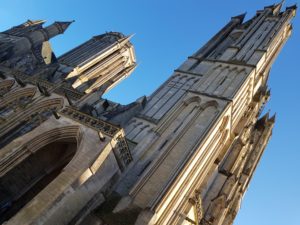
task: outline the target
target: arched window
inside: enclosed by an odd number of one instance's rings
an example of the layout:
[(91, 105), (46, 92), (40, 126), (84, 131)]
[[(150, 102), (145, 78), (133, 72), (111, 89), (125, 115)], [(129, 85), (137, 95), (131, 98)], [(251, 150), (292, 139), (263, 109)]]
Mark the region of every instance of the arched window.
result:
[[(0, 224), (13, 216), (26, 204), (30, 201), (60, 174), (63, 169), (72, 159), (75, 155), (80, 137), (78, 137), (79, 131), (77, 126), (69, 126), (71, 127), (57, 128), (44, 133), (38, 136), (21, 146), (11, 158), (0, 161), (1, 168), (0, 173)], [(19, 161), (14, 160), (17, 156)], [(32, 152), (29, 155), (28, 152)]]

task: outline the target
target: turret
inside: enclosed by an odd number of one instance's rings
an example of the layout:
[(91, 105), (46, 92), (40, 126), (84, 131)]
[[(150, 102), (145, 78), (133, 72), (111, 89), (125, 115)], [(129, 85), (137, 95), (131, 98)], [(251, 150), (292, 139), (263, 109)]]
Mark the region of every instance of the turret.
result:
[(103, 92), (109, 89), (121, 80), (129, 75), (134, 69), (136, 65), (135, 53), (132, 45), (130, 41), (131, 36), (124, 36), (123, 34), (115, 32), (110, 32), (105, 34), (93, 37), (92, 39), (66, 53), (59, 58), (59, 62), (70, 71), (65, 78), (72, 86), (74, 88), (82, 92), (90, 93), (101, 88), (102, 92)]
[(60, 34), (63, 34), (65, 31), (73, 21), (69, 22), (56, 22), (51, 25), (46, 27), (47, 28), (40, 29), (29, 34), (27, 37), (31, 43), (34, 47), (39, 45), (43, 43), (45, 41), (47, 41), (52, 38)]
[[(9, 39), (13, 41), (7, 43), (7, 40), (5, 39), (6, 35), (4, 36), (3, 43), (0, 37), (0, 45), (5, 45), (5, 47), (1, 48), (0, 53), (0, 61), (5, 60), (19, 56), (24, 55), (22, 54), (30, 53), (32, 49), (43, 44), (43, 42), (47, 41), (53, 37), (60, 34), (64, 33), (65, 31), (71, 23), (72, 22), (56, 22), (51, 25), (45, 28), (37, 29), (32, 32), (27, 33), (23, 33), (23, 36), (19, 37), (20, 36), (10, 36), (10, 33), (9, 35)], [(42, 21), (41, 21), (37, 23), (39, 26), (44, 22)]]

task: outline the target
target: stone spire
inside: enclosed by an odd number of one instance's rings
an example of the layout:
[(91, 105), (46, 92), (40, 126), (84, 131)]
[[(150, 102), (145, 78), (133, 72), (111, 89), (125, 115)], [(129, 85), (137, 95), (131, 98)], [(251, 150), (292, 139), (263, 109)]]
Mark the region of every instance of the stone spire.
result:
[(273, 11), (274, 14), (278, 14), (280, 12), (285, 1), (286, 0), (282, 0), (280, 3), (276, 4), (275, 5)]
[(286, 9), (288, 10), (293, 9), (297, 9), (298, 5), (297, 7), (297, 4), (293, 4), (295, 5), (288, 6)]
[[(105, 34), (94, 37), (90, 40), (78, 47), (68, 52), (59, 58), (59, 61), (64, 65), (70, 68), (72, 67), (72, 71), (65, 78), (68, 82), (72, 83), (72, 87), (80, 91), (87, 93), (91, 93), (97, 90), (101, 87), (107, 86), (107, 84), (111, 84), (111, 87), (106, 87), (109, 89), (121, 80), (126, 77), (134, 70), (136, 63), (135, 54), (130, 40), (133, 35), (125, 36), (122, 33), (110, 32)], [(95, 49), (99, 50), (96, 53)]]
[[(69, 22), (56, 22), (51, 25), (44, 28), (40, 27), (44, 21), (27, 21), (27, 25), (23, 24), (23, 26), (35, 26), (33, 24), (37, 24), (39, 27), (33, 31), (27, 32), (22, 31), (17, 33), (17, 29), (5, 33), (11, 35), (16, 35), (11, 37), (12, 41), (11, 43), (6, 43), (6, 48), (2, 48), (0, 51), (0, 59), (5, 60), (31, 52), (35, 48), (41, 46), (44, 42), (56, 36), (65, 32), (68, 27), (73, 21)], [(1, 45), (1, 38), (0, 43)]]
[(232, 19), (238, 19), (240, 23), (244, 23), (243, 22), (247, 13), (245, 11), (245, 13), (232, 17)]
[(76, 21), (74, 20), (70, 21), (64, 22), (57, 21), (52, 25), (56, 26), (59, 30), (60, 34), (64, 33), (68, 28), (71, 24), (72, 23)]
[(27, 36), (34, 47), (35, 46), (42, 44), (45, 41), (47, 41), (52, 38), (60, 34), (63, 34), (65, 31), (73, 21), (69, 22), (56, 22), (51, 25), (46, 27), (47, 28), (40, 29), (31, 33)]

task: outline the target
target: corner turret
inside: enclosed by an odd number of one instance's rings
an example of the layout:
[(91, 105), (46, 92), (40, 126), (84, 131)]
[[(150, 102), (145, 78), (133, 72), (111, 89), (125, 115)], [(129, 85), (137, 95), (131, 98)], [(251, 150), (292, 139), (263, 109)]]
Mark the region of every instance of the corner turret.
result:
[[(1, 48), (0, 53), (0, 61), (3, 61), (20, 56), (24, 54), (29, 53), (35, 48), (40, 46), (46, 41), (56, 36), (65, 32), (65, 31), (72, 22), (56, 22), (45, 28), (40, 27), (45, 21), (38, 21), (36, 22), (28, 21), (24, 24), (21, 26), (33, 26), (38, 25), (38, 28), (31, 32), (25, 32), (23, 31), (18, 33), (17, 32), (18, 36), (15, 35), (16, 29), (10, 31), (6, 31), (0, 38), (0, 45), (5, 45), (5, 48)], [(8, 43), (7, 40), (11, 40)]]

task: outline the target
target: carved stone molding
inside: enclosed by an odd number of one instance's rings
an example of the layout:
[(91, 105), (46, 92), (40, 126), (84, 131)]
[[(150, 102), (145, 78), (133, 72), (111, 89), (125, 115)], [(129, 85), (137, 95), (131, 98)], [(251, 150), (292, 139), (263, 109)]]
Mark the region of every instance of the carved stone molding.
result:
[(195, 210), (195, 214), (197, 222), (197, 224), (199, 224), (203, 217), (203, 209), (201, 193), (200, 191), (196, 190), (193, 197), (189, 199), (189, 201), (193, 206), (194, 204)]
[(79, 111), (71, 107), (65, 107), (64, 109), (59, 112), (59, 114), (63, 115), (82, 124), (94, 129), (100, 132), (102, 132), (110, 137), (113, 137), (121, 128), (117, 126), (107, 122), (91, 116), (82, 112)]

